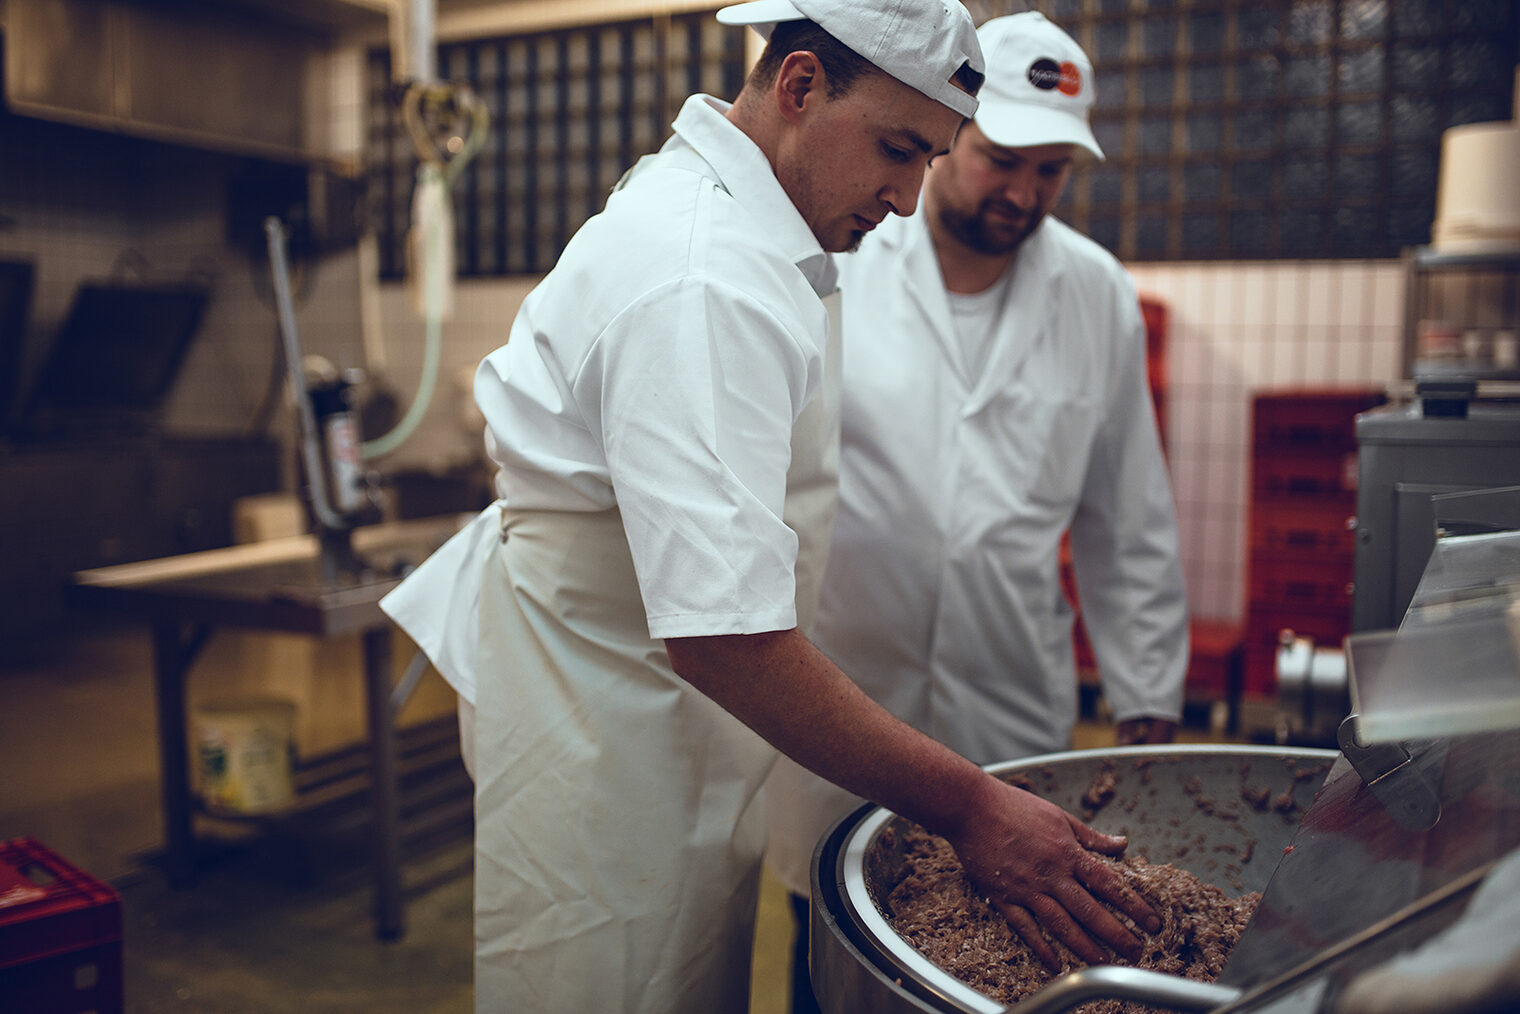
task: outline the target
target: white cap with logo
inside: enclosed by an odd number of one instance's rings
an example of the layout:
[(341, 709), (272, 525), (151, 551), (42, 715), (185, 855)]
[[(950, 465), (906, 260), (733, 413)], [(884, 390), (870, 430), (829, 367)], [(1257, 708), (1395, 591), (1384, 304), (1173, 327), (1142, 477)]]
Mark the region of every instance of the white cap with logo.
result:
[(748, 25), (768, 39), (776, 23), (805, 19), (813, 21), (832, 36), (884, 72), (966, 117), (974, 116), (979, 105), (976, 98), (950, 81), (965, 63), (979, 75), (984, 73), (984, 64), (973, 21), (959, 0), (755, 0), (726, 7), (717, 12), (718, 21), (731, 25)]
[(1089, 126), (1088, 114), (1096, 95), (1091, 61), (1072, 37), (1038, 12), (1031, 11), (993, 19), (983, 24), (977, 33), (989, 68), (974, 122), (991, 142), (1003, 147), (1016, 148), (1071, 142), (1086, 149), (1102, 160), (1104, 156)]

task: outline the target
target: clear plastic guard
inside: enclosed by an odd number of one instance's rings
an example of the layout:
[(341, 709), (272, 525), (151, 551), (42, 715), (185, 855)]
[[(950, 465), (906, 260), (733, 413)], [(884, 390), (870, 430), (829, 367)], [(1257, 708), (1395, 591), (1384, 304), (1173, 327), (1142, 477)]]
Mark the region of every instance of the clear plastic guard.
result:
[(1345, 643), (1357, 739), (1363, 743), (1443, 736), (1520, 727), (1520, 531), (1507, 531), (1439, 538), (1399, 630), (1354, 633)]

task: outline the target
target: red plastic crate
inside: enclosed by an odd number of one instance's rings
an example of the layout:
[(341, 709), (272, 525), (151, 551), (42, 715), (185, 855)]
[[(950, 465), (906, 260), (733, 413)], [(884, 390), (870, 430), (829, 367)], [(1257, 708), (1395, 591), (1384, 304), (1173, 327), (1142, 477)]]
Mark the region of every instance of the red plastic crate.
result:
[(107, 1014), (124, 1010), (121, 898), (115, 889), (80, 870), (34, 839), (25, 837), (0, 841), (0, 1010), (45, 1014)]

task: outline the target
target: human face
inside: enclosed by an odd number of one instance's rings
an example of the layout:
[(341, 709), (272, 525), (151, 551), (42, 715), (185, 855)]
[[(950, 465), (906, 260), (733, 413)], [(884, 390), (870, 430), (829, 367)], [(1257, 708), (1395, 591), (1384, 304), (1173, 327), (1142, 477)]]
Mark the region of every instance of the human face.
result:
[(1009, 255), (1033, 232), (1048, 211), (1059, 199), (1069, 178), (1074, 147), (1070, 142), (1011, 149), (994, 144), (972, 123), (966, 124), (949, 155), (938, 162), (929, 176), (926, 199), (928, 208), (952, 239), (977, 253), (993, 256)]
[(961, 115), (884, 73), (872, 72), (857, 78), (848, 92), (831, 100), (817, 83), (801, 103), (791, 131), (778, 149), (776, 176), (826, 252), (853, 251), (865, 236), (890, 213), (909, 216), (916, 207), (924, 172), (933, 157), (947, 152), (963, 120)]

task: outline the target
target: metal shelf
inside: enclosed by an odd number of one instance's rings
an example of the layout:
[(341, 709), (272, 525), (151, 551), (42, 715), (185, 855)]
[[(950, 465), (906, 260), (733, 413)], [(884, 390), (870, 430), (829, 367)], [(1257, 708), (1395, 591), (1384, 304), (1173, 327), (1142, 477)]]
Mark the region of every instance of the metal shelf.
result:
[(1482, 252), (1444, 252), (1428, 246), (1408, 248), (1403, 258), (1405, 278), (1402, 376), (1407, 379), (1463, 379), (1493, 381), (1520, 380), (1516, 341), (1520, 333), (1520, 248)]

